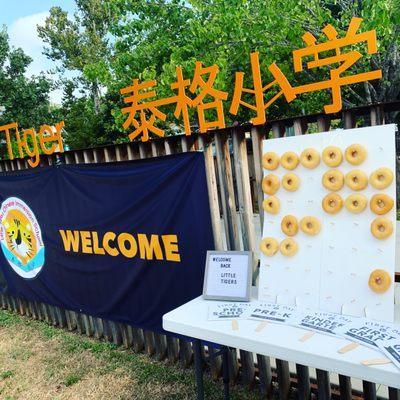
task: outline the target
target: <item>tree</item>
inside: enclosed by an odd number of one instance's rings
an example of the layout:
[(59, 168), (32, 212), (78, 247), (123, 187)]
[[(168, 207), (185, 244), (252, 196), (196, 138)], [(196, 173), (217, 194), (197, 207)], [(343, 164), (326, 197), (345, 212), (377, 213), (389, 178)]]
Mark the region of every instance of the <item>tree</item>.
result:
[(62, 69), (78, 72), (80, 83), (89, 90), (91, 95), (95, 114), (100, 113), (101, 86), (108, 82), (110, 77), (109, 60), (109, 41), (107, 37), (109, 25), (113, 19), (112, 15), (104, 8), (102, 0), (76, 0), (77, 12), (70, 20), (67, 12), (58, 7), (52, 7), (44, 26), (38, 26), (39, 37), (49, 46), (44, 49), (44, 54), (52, 60), (61, 62)]
[(0, 116), (0, 125), (16, 122), (23, 128), (29, 128), (33, 127), (37, 129), (41, 124), (48, 124), (56, 122), (56, 115), (50, 104), (49, 97), (49, 93), (52, 87), (52, 82), (42, 75), (26, 78), (25, 73), (32, 60), (19, 48), (11, 48), (9, 44), (9, 39), (5, 28), (0, 30), (0, 106), (3, 107)]
[[(330, 70), (336, 66), (323, 67), (316, 70), (293, 73), (292, 51), (305, 46), (302, 37), (305, 32), (310, 32), (320, 41), (326, 40), (321, 29), (331, 23), (341, 36), (345, 35), (352, 16), (363, 16), (362, 31), (376, 29), (379, 43), (379, 54), (362, 58), (349, 72), (353, 74), (382, 68), (383, 79), (343, 88), (343, 102), (345, 107), (397, 100), (400, 95), (400, 34), (400, 3), (396, 0), (131, 0), (76, 0), (78, 11), (72, 18), (60, 8), (52, 8), (45, 25), (39, 28), (39, 34), (48, 45), (45, 53), (52, 59), (61, 62), (62, 68), (78, 72), (75, 88), (82, 88), (82, 97), (65, 104), (64, 111), (71, 117), (70, 132), (71, 143), (91, 145), (127, 140), (127, 136), (122, 127), (125, 117), (120, 111), (124, 105), (119, 89), (128, 86), (135, 77), (142, 81), (157, 79), (157, 98), (165, 98), (174, 95), (169, 85), (176, 80), (176, 66), (182, 66), (184, 78), (193, 78), (196, 60), (202, 61), (205, 66), (219, 65), (219, 72), (214, 86), (218, 89), (229, 93), (228, 101), (224, 105), (227, 125), (248, 122), (255, 114), (242, 106), (235, 117), (228, 112), (235, 81), (235, 71), (245, 72), (244, 87), (251, 87), (252, 80), (249, 56), (251, 52), (259, 51), (263, 82), (268, 83), (273, 79), (267, 68), (275, 61), (293, 86), (329, 79)], [(327, 90), (301, 95), (289, 104), (282, 97), (267, 110), (267, 119), (274, 119), (322, 111), (322, 105), (331, 103), (331, 94)], [(174, 106), (166, 106), (167, 120), (182, 127), (182, 121), (173, 117)], [(79, 130), (76, 121), (83, 118), (78, 113), (85, 109), (85, 126)], [(195, 109), (190, 109), (191, 121), (196, 121)], [(272, 87), (269, 97), (278, 93), (278, 88)], [(167, 131), (170, 127), (167, 123), (159, 122)], [(365, 55), (365, 48), (360, 44), (359, 50)], [(177, 130), (174, 125), (170, 132)]]
[[(109, 26), (113, 18), (112, 13), (105, 8), (102, 0), (76, 0), (77, 12), (71, 17), (59, 7), (50, 8), (50, 14), (44, 25), (38, 27), (38, 34), (47, 45), (43, 53), (52, 60), (61, 63), (58, 72), (71, 71), (78, 75), (73, 79), (65, 79), (59, 80), (64, 90), (64, 96), (61, 111), (65, 115), (66, 129), (66, 142), (72, 148), (92, 146), (114, 142), (117, 138), (113, 129), (113, 124), (109, 122), (112, 117), (108, 101), (102, 95), (111, 79), (110, 62)], [(79, 97), (73, 95), (76, 91), (80, 92)]]
[[(370, 103), (395, 100), (399, 98), (400, 84), (400, 67), (398, 61), (400, 40), (399, 29), (400, 14), (398, 0), (339, 0), (335, 1), (305, 0), (280, 0), (267, 2), (263, 0), (198, 0), (184, 1), (150, 0), (146, 1), (124, 0), (105, 0), (109, 7), (114, 7), (120, 14), (119, 23), (111, 26), (111, 31), (116, 39), (112, 65), (116, 80), (112, 87), (126, 86), (131, 78), (150, 79), (157, 78), (159, 98), (172, 94), (168, 84), (174, 82), (175, 66), (183, 66), (185, 76), (192, 78), (195, 60), (202, 60), (205, 65), (218, 64), (220, 70), (216, 85), (219, 89), (228, 91), (231, 99), (235, 71), (245, 71), (247, 84), (251, 85), (250, 78), (249, 54), (253, 51), (259, 51), (264, 79), (268, 82), (272, 79), (267, 68), (273, 61), (278, 64), (294, 86), (328, 79), (330, 67), (321, 68), (317, 71), (307, 71), (294, 74), (291, 59), (293, 50), (305, 46), (301, 37), (306, 31), (310, 32), (319, 40), (326, 40), (321, 29), (330, 22), (341, 35), (345, 34), (351, 17), (356, 15), (365, 18), (361, 30), (377, 29), (380, 54), (364, 58), (350, 70), (354, 73), (377, 69), (382, 69), (384, 79), (344, 88), (344, 107), (352, 107)], [(331, 98), (328, 91), (299, 96), (290, 106), (283, 100), (276, 102), (268, 111), (268, 118), (277, 118), (322, 111), (321, 104), (328, 104)], [(231, 117), (226, 113), (228, 123), (248, 121), (253, 114), (243, 108), (237, 117)], [(175, 120), (170, 111), (169, 120)], [(121, 119), (116, 109), (115, 114)], [(133, 12), (136, 18), (131, 18)], [(363, 54), (365, 49), (360, 47)]]
[(383, 0), (377, 1), (367, 0), (349, 1), (341, 0), (337, 2), (337, 13), (340, 17), (341, 21), (348, 19), (351, 15), (357, 15), (365, 19), (363, 27), (365, 30), (376, 29), (378, 38), (378, 54), (364, 63), (364, 67), (382, 70), (382, 79), (365, 83), (362, 88), (351, 97), (349, 106), (354, 106), (364, 102), (371, 103), (389, 102), (398, 100), (400, 95), (400, 3), (396, 0)]
[(77, 96), (74, 94), (76, 89), (76, 83), (71, 80), (64, 81), (64, 94), (62, 100), (62, 105), (58, 111), (65, 122), (65, 127), (64, 140), (68, 147), (72, 149), (79, 149), (113, 143), (121, 142), (121, 136), (120, 132), (114, 129), (114, 120), (111, 114), (110, 105), (110, 99), (108, 93), (103, 97), (98, 114), (93, 113), (94, 106), (92, 99), (84, 96)]

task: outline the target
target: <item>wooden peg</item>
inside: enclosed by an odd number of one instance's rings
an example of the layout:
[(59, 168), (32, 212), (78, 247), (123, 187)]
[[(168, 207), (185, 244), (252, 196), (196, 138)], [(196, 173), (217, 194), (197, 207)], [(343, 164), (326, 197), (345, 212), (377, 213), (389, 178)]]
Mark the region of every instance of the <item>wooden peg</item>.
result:
[(355, 349), (355, 348), (359, 347), (359, 344), (357, 343), (352, 342), (338, 350), (338, 353), (343, 354), (344, 354)]
[(361, 364), (367, 366), (377, 365), (381, 365), (390, 364), (391, 362), (392, 361), (386, 358), (378, 358), (376, 359), (371, 359), (362, 361)]
[(300, 342), (304, 342), (308, 340), (315, 335), (315, 332), (310, 331), (306, 333), (300, 338), (299, 339)]
[(267, 326), (268, 322), (266, 321), (262, 321), (262, 323), (261, 321), (257, 327), (256, 326), (255, 332), (260, 332)]
[(232, 330), (236, 331), (239, 330), (239, 324), (237, 320), (232, 320), (231, 326), (232, 324)]

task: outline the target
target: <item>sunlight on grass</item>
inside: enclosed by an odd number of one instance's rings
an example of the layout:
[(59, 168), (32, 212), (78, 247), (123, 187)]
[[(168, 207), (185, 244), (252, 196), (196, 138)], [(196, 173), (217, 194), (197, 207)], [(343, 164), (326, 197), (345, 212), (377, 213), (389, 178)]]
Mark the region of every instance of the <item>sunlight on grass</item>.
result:
[[(122, 349), (112, 343), (96, 340), (47, 325), (45, 322), (32, 320), (0, 309), (0, 366), (6, 366), (2, 372), (0, 368), (0, 399), (29, 398), (29, 400), (66, 399), (93, 399), (107, 398), (111, 399), (160, 400), (193, 400), (196, 396), (193, 369), (184, 370), (165, 361), (160, 362), (145, 355)], [(205, 393), (208, 400), (222, 399), (222, 385), (205, 376)], [(247, 393), (244, 388), (234, 387), (231, 400), (251, 400), (260, 398), (256, 392)]]

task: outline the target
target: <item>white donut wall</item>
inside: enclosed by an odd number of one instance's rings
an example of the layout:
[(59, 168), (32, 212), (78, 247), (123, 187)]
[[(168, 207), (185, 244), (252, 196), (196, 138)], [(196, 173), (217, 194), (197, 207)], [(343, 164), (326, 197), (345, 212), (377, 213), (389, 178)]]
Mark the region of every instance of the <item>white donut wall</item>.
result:
[[(292, 238), (297, 242), (299, 249), (296, 255), (289, 257), (283, 256), (279, 251), (274, 255), (269, 257), (261, 253), (261, 259), (259, 283), (259, 300), (317, 308), (327, 311), (358, 316), (367, 316), (378, 320), (393, 321), (394, 311), (394, 293), (396, 214), (395, 147), (395, 124), (373, 127), (344, 130), (267, 140), (263, 142), (263, 153), (274, 152), (281, 156), (288, 151), (293, 151), (299, 156), (304, 149), (313, 148), (320, 154), (321, 162), (315, 169), (308, 169), (300, 164), (291, 172), (280, 166), (274, 171), (264, 170), (264, 177), (270, 173), (277, 175), (281, 181), (284, 174), (294, 172), (301, 180), (299, 189), (293, 192), (286, 191), (281, 185), (275, 196), (280, 200), (280, 212), (275, 215), (264, 212), (263, 238), (270, 237), (277, 239), (279, 243), (287, 237), (281, 230), (281, 219), (287, 215), (293, 215), (300, 221), (305, 216), (314, 216), (320, 221), (322, 228), (317, 236), (309, 236), (300, 231)], [(372, 172), (381, 167), (388, 167), (394, 174), (393, 182), (386, 189), (380, 190), (374, 188), (369, 183), (365, 190), (354, 192), (345, 185), (337, 192), (344, 200), (350, 195), (355, 193), (365, 195), (369, 201), (365, 210), (358, 214), (351, 213), (345, 206), (335, 215), (327, 214), (322, 207), (322, 200), (329, 192), (322, 184), (322, 177), (325, 172), (333, 168), (327, 166), (322, 159), (322, 152), (324, 148), (331, 145), (339, 147), (343, 154), (343, 162), (336, 168), (346, 175), (350, 170), (361, 169), (369, 177)], [(376, 239), (371, 233), (370, 226), (372, 221), (379, 216), (370, 211), (369, 202), (372, 196), (378, 193), (385, 193), (394, 200), (394, 207), (384, 217), (392, 221), (394, 230), (392, 235), (384, 240)], [(376, 269), (382, 269), (388, 272), (392, 278), (392, 284), (385, 293), (378, 294), (371, 290), (368, 284), (370, 273)], [(360, 144), (367, 149), (367, 157), (362, 164), (355, 166), (346, 161), (344, 154), (346, 147), (356, 143)]]

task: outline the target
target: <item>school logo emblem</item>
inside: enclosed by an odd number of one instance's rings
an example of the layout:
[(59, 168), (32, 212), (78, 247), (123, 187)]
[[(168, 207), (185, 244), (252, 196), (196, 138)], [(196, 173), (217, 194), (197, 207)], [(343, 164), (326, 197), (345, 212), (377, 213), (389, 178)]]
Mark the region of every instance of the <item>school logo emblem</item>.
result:
[(13, 197), (9, 197), (1, 203), (0, 216), (0, 241), (2, 250), (10, 265), (17, 274), (24, 278), (30, 279), (36, 277), (44, 265), (45, 257), (45, 249), (42, 238), (40, 226), (34, 214), (27, 204), (19, 198)]

